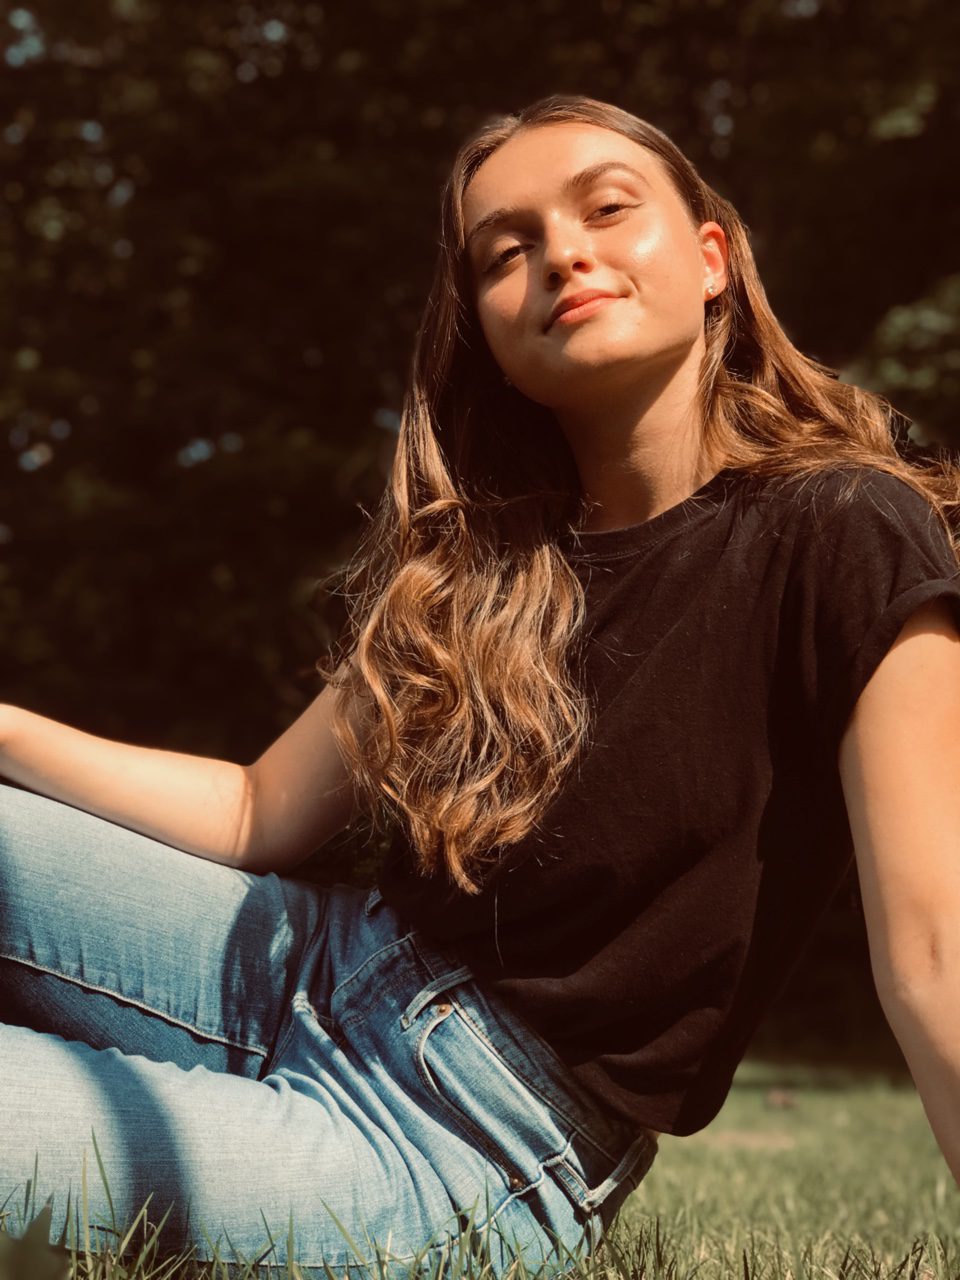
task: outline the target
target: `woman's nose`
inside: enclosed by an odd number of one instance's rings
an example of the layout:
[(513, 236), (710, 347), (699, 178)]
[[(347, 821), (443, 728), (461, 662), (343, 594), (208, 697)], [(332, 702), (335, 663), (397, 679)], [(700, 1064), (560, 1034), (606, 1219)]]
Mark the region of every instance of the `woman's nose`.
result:
[(542, 266), (544, 282), (548, 284), (567, 277), (574, 272), (590, 271), (594, 264), (594, 259), (586, 231), (582, 226), (565, 223), (547, 228), (544, 233)]

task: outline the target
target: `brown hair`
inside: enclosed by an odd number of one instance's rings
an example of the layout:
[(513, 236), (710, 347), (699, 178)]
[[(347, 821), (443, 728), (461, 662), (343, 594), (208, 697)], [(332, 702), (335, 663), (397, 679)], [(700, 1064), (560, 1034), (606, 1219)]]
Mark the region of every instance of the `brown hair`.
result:
[[(333, 729), (374, 823), (402, 820), (422, 874), (443, 872), (468, 895), (481, 890), (474, 873), (532, 830), (561, 785), (590, 727), (588, 706), (576, 676), (576, 643), (584, 616), (583, 590), (557, 545), (558, 535), (587, 514), (572, 454), (551, 413), (506, 385), (480, 331), (464, 244), (463, 195), (472, 177), (490, 154), (520, 130), (568, 121), (597, 125), (627, 136), (660, 159), (696, 225), (715, 220), (724, 230), (729, 248), (728, 286), (705, 305), (706, 350), (699, 384), (705, 453), (713, 464), (767, 477), (811, 474), (840, 465), (870, 465), (900, 477), (926, 498), (950, 530), (960, 509), (958, 471), (941, 453), (908, 461), (889, 403), (845, 382), (794, 347), (769, 308), (742, 220), (663, 133), (624, 110), (586, 97), (553, 96), (484, 126), (460, 148), (443, 192), (439, 256), (416, 347), (395, 456), (384, 497), (344, 575), (350, 612), (340, 647), (342, 667), (320, 671), (340, 686)], [(361, 734), (345, 712), (360, 702), (370, 711)]]

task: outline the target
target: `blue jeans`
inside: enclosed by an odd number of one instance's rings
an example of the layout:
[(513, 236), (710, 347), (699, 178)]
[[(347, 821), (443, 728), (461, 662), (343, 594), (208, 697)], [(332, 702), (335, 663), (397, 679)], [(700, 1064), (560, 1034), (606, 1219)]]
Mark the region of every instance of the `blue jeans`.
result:
[(404, 1276), (417, 1255), (432, 1272), (442, 1251), (455, 1251), (467, 1221), (486, 1238), (496, 1275), (520, 1252), (529, 1266), (571, 1266), (571, 1255), (594, 1250), (619, 1207), (651, 1166), (657, 1142), (598, 1110), (545, 1041), (477, 982), (455, 953), (430, 944), (373, 891), (249, 873), (204, 860), (45, 797), (0, 784), (0, 1135), (0, 1205), (10, 1212), (37, 1166), (34, 1205), (53, 1197), (52, 1238), (77, 1230), (82, 1165), (86, 1170), (90, 1222), (110, 1229), (112, 1216), (91, 1139), (94, 1133), (119, 1229), (130, 1223), (150, 1194), (149, 1222), (169, 1213), (161, 1237), (163, 1253), (192, 1247), (197, 1259), (257, 1257), (276, 1243), (262, 1265), (286, 1266), (291, 1218), (293, 1254), (306, 1274), (367, 1275), (363, 1263), (381, 1253)]

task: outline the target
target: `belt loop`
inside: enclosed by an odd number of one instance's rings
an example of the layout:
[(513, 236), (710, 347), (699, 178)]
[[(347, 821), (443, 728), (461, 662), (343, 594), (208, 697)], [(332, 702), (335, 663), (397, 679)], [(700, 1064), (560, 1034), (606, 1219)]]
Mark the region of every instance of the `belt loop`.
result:
[(402, 1029), (407, 1029), (412, 1021), (417, 1015), (436, 995), (459, 982), (473, 978), (473, 971), (468, 965), (462, 965), (457, 969), (435, 979), (419, 991), (410, 1002), (401, 1016), (400, 1021)]
[(371, 889), (366, 899), (364, 906), (365, 915), (369, 916), (377, 905), (382, 901), (382, 895), (378, 886), (374, 885)]
[[(632, 1173), (638, 1182), (651, 1167), (658, 1150), (658, 1144), (645, 1132), (640, 1134), (628, 1148), (614, 1169), (601, 1184), (589, 1192), (583, 1203), (586, 1210), (591, 1211), (602, 1203), (627, 1175)], [(637, 1172), (632, 1169), (639, 1155), (643, 1155), (642, 1168)]]

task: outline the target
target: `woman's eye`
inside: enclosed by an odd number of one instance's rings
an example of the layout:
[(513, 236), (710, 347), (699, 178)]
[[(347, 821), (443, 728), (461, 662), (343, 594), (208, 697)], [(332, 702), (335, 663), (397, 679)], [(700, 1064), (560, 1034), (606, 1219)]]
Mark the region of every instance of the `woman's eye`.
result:
[(520, 245), (513, 245), (504, 250), (491, 261), (485, 270), (485, 274), (491, 272), (504, 265), (511, 259), (514, 254), (520, 252)]
[(602, 215), (606, 215), (623, 210), (628, 207), (625, 203), (611, 202), (596, 209), (595, 212)]

